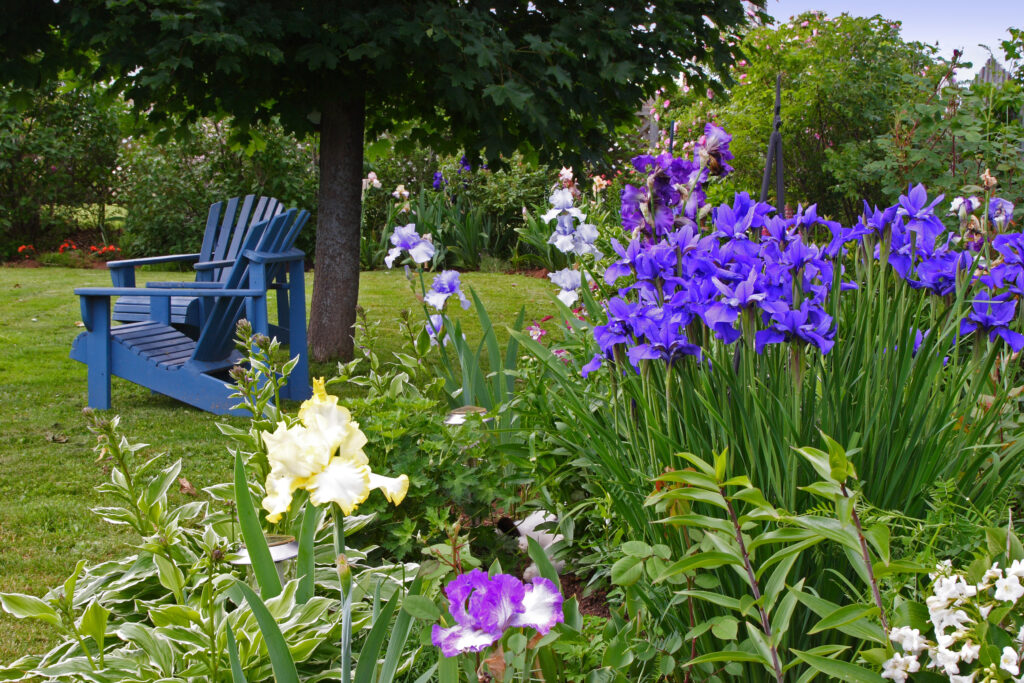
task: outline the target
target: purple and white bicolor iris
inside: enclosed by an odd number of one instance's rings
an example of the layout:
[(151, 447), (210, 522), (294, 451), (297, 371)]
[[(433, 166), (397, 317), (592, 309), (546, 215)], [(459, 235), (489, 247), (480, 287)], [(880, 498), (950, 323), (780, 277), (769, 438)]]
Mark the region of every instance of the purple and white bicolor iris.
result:
[(567, 306), (571, 307), (576, 302), (579, 297), (578, 289), (582, 286), (582, 275), (580, 271), (568, 268), (548, 274), (553, 284), (557, 285), (561, 290), (557, 296), (558, 299)]
[(460, 275), (457, 271), (446, 270), (435, 276), (430, 289), (424, 297), (425, 302), (440, 311), (444, 309), (445, 303), (450, 296), (457, 295), (464, 310), (470, 308), (470, 303), (460, 288)]
[(390, 238), (391, 242), (394, 246), (389, 251), (385, 258), (385, 262), (388, 268), (392, 267), (395, 260), (400, 256), (402, 251), (406, 251), (415, 263), (429, 262), (435, 254), (435, 247), (431, 242), (418, 234), (414, 222), (403, 226), (396, 226)]
[[(594, 244), (598, 236), (598, 231), (595, 225), (583, 223), (586, 217), (581, 211), (573, 206), (573, 195), (569, 189), (563, 188), (554, 190), (549, 200), (552, 205), (551, 209), (541, 217), (547, 223), (556, 220), (555, 230), (547, 242), (563, 253), (574, 253), (579, 256), (590, 254), (598, 258), (602, 257), (601, 252), (597, 250)], [(577, 227), (573, 220), (579, 220), (581, 224)]]
[(479, 652), (499, 641), (508, 628), (531, 627), (542, 635), (547, 633), (558, 623), (565, 622), (562, 609), (563, 597), (553, 582), (541, 577), (534, 578), (531, 584), (525, 584), (513, 575), (500, 574), (490, 577), (478, 568), (449, 582), (445, 589), (449, 602), (449, 610), (456, 623), (452, 627), (444, 628), (437, 624), (432, 627), (431, 642), (439, 648), (446, 658), (469, 652)]

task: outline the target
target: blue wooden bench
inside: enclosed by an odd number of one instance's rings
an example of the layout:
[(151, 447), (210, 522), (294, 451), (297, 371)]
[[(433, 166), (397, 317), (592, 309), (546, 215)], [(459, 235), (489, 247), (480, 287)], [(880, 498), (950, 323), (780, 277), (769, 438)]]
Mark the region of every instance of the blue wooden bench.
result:
[[(269, 219), (283, 211), (283, 205), (276, 198), (248, 196), (211, 204), (200, 252), (193, 254), (179, 254), (108, 262), (113, 287), (136, 287), (135, 269), (140, 266), (192, 262), (196, 273), (195, 283), (222, 283), (247, 237), (253, 230), (265, 227)], [(180, 295), (171, 298), (171, 325), (196, 338), (204, 316), (204, 298)], [(150, 297), (129, 295), (119, 298), (113, 305), (112, 320), (120, 322), (135, 322), (151, 320)], [(281, 309), (281, 293), (287, 290), (277, 282), (279, 294), (279, 320), (287, 320), (288, 304), (286, 298)], [(283, 342), (287, 342), (287, 326), (279, 324), (276, 335)]]
[[(226, 274), (221, 282), (194, 286), (131, 288), (75, 288), (80, 300), (86, 330), (73, 341), (70, 357), (88, 365), (89, 406), (99, 409), (111, 408), (111, 376), (117, 376), (215, 414), (247, 414), (232, 407), (231, 388), (227, 383), (227, 371), (244, 359), (234, 347), (235, 325), (243, 314), (252, 322), (254, 332), (268, 334), (267, 297), (270, 279), (277, 270), (287, 270), (288, 299), (302, 304), (290, 307), (287, 324), (291, 331), (290, 353), (300, 358), (281, 397), (301, 401), (311, 396), (308, 375), (303, 267), (305, 253), (290, 246), (302, 213), (292, 209), (258, 225), (246, 235), (234, 262), (225, 266)], [(172, 326), (171, 301), (178, 296), (194, 297), (209, 303), (197, 337), (190, 336)], [(148, 298), (151, 318), (118, 326), (111, 326), (111, 297), (134, 296)]]

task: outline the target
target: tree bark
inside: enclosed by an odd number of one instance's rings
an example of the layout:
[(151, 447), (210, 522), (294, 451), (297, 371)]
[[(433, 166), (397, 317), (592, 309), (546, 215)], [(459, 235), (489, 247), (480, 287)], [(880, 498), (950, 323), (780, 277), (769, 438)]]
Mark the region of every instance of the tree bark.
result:
[(358, 296), (361, 196), (365, 110), (365, 94), (361, 85), (354, 87), (350, 85), (333, 89), (340, 94), (325, 101), (321, 115), (319, 200), (312, 301), (309, 326), (309, 352), (312, 359), (321, 362), (334, 359), (349, 360), (353, 354), (353, 337)]

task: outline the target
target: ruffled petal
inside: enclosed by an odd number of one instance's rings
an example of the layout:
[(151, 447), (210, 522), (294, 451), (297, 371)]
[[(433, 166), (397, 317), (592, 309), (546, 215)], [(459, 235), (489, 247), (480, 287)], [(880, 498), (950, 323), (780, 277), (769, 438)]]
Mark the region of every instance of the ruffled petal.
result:
[(443, 309), (445, 302), (450, 295), (451, 294), (433, 291), (428, 291), (424, 298), (425, 303), (440, 311)]
[(338, 504), (345, 515), (350, 515), (358, 505), (365, 501), (369, 493), (370, 470), (366, 464), (356, 459), (339, 456), (331, 459), (326, 468), (307, 483), (305, 487), (310, 493), (310, 502), (318, 506), (331, 502)]
[(268, 512), (267, 520), (272, 523), (279, 522), (283, 514), (289, 510), (295, 488), (297, 488), (295, 479), (287, 476), (276, 476), (272, 474), (265, 483), (266, 495), (262, 502), (262, 507)]
[(497, 574), (489, 579), (484, 589), (477, 590), (469, 597), (469, 613), (474, 616), (478, 626), (486, 631), (500, 635), (505, 631), (516, 615), (523, 610), (523, 601), (525, 594), (525, 587), (518, 578), (507, 574)]
[(530, 627), (535, 629), (542, 635), (547, 633), (555, 624), (564, 622), (564, 615), (562, 607), (564, 598), (554, 583), (544, 577), (535, 577), (531, 585), (526, 587), (526, 591), (522, 603), (523, 611), (516, 614), (512, 619), (510, 626), (515, 627)]
[(417, 263), (422, 263), (430, 261), (433, 257), (435, 253), (435, 248), (433, 244), (425, 240), (422, 240), (409, 250), (411, 258)]
[(370, 489), (378, 489), (382, 491), (389, 503), (397, 506), (403, 501), (407, 494), (409, 487), (409, 478), (405, 473), (396, 478), (387, 477), (375, 474), (371, 472), (369, 475), (369, 485)]
[(499, 640), (501, 634), (493, 634), (486, 631), (475, 629), (461, 625), (457, 625), (450, 628), (443, 628), (435, 623), (432, 628), (431, 637), (432, 643), (439, 648), (445, 657), (452, 657), (462, 653), (473, 652), (479, 652), (489, 647)]

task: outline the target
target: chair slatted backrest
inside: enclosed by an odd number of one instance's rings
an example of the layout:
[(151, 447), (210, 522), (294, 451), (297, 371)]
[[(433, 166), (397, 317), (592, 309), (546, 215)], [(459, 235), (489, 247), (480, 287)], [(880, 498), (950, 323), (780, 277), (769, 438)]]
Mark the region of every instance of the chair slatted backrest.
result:
[[(259, 224), (256, 229), (249, 231), (239, 251), (238, 257), (230, 268), (226, 268), (228, 274), (222, 281), (226, 289), (245, 289), (251, 287), (250, 262), (241, 255), (250, 250), (274, 254), (283, 252), (287, 249), (284, 245), (297, 211), (292, 209)], [(192, 358), (198, 361), (212, 361), (221, 360), (228, 356), (234, 346), (234, 329), (244, 309), (245, 301), (243, 297), (219, 296), (212, 306), (204, 324)]]
[[(217, 202), (211, 206), (198, 262), (233, 260), (237, 258), (250, 233), (258, 226), (266, 228), (266, 222), (281, 211), (282, 205), (277, 199), (270, 197), (257, 197), (248, 194), (245, 198), (231, 198), (225, 206), (224, 202)], [(226, 267), (213, 271), (209, 280), (223, 282), (231, 269)]]

